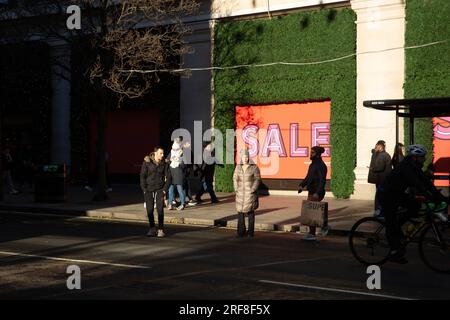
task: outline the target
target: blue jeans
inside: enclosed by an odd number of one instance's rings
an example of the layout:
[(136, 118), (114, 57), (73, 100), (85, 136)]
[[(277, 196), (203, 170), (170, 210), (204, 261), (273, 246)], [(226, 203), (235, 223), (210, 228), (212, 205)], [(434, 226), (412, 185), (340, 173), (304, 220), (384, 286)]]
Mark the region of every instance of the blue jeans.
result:
[[(176, 185), (180, 200), (182, 206), (183, 205), (184, 207), (185, 203), (185, 194), (184, 190), (183, 185)], [(174, 185), (170, 185), (169, 190), (169, 197), (168, 199), (169, 205), (172, 205), (172, 203), (174, 199)]]
[(209, 182), (203, 181), (199, 192), (197, 193), (196, 198), (197, 200), (201, 200), (201, 196), (206, 192), (208, 192), (210, 195), (211, 201), (214, 202), (218, 201), (217, 197), (215, 194), (212, 182)]

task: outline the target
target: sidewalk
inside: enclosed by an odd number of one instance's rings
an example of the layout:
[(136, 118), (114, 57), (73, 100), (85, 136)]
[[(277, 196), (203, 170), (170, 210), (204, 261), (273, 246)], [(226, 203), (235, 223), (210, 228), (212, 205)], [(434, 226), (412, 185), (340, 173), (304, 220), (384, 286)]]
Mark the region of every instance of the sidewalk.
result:
[[(108, 201), (102, 202), (92, 201), (93, 193), (86, 190), (80, 186), (71, 186), (69, 192), (69, 201), (62, 203), (42, 203), (34, 202), (34, 197), (32, 193), (26, 192), (16, 195), (4, 194), (4, 200), (0, 202), (0, 210), (9, 211), (59, 214), (97, 218), (134, 220), (141, 221), (147, 221), (146, 213), (143, 204), (143, 195), (138, 185), (114, 185)], [(182, 211), (170, 210), (165, 210), (165, 223), (228, 227), (236, 229), (237, 225), (237, 217), (234, 200), (234, 193), (216, 193), (220, 200), (219, 204), (210, 204), (208, 194), (203, 195), (204, 203), (200, 205), (189, 207)], [(301, 202), (306, 196), (293, 196), (272, 195), (260, 197), (260, 206), (256, 213), (255, 230), (262, 231), (306, 232), (307, 228), (299, 224), (299, 218)], [(329, 210), (329, 223), (332, 228), (330, 234), (341, 235), (346, 235), (355, 221), (365, 216), (371, 216), (373, 209), (373, 201), (359, 200), (337, 200), (327, 196), (324, 200), (328, 202)]]

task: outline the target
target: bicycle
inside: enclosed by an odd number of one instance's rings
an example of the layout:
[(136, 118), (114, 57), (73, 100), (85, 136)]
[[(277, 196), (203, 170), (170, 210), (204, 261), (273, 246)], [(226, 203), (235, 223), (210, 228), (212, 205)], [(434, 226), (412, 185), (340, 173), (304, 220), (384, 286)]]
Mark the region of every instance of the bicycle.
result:
[[(437, 272), (450, 273), (450, 224), (447, 212), (448, 208), (448, 204), (443, 202), (437, 207), (433, 207), (434, 203), (428, 202), (421, 209), (418, 216), (405, 219), (404, 215), (406, 212), (399, 211), (400, 219), (406, 220), (402, 225), (403, 236), (402, 243), (402, 248), (405, 249), (408, 244), (416, 239), (416, 235), (419, 235), (418, 242), (419, 251), (421, 259), (428, 267)], [(390, 249), (386, 236), (386, 223), (384, 218), (374, 217), (367, 217), (359, 220), (354, 224), (350, 232), (349, 239), (349, 246), (354, 257), (360, 262), (365, 265), (381, 265), (388, 261)]]

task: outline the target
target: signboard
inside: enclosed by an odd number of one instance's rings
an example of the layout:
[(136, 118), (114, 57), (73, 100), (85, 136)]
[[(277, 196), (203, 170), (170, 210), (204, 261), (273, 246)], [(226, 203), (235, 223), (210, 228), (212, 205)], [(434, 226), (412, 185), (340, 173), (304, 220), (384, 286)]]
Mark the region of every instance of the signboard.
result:
[(435, 180), (435, 186), (450, 186), (449, 176), (450, 174), (450, 117), (441, 117), (439, 118), (433, 118), (434, 134), (434, 162), (435, 170), (434, 175), (437, 176)]
[(326, 100), (321, 102), (296, 103), (258, 106), (236, 106), (236, 162), (241, 161), (239, 152), (246, 145), (249, 149), (251, 159), (260, 167), (262, 178), (271, 179), (301, 179), (305, 177), (310, 163), (310, 148), (317, 145), (325, 147), (325, 152), (322, 156), (328, 168), (327, 179), (330, 179), (331, 173), (330, 167), (332, 148), (330, 144), (330, 114), (331, 102)]

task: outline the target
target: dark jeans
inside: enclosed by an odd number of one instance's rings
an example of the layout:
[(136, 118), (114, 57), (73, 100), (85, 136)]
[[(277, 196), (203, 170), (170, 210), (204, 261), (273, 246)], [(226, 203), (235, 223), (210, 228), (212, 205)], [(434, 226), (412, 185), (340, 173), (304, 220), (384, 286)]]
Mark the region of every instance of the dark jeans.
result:
[(380, 197), (380, 192), (381, 184), (376, 184), (376, 190), (374, 202), (374, 210), (381, 210)]
[[(238, 236), (243, 237), (245, 236), (246, 232), (245, 220), (244, 213), (240, 212), (238, 212), (238, 226), (237, 233), (238, 231)], [(255, 236), (254, 235), (255, 217), (255, 213), (256, 212), (252, 211), (248, 213), (247, 212), (249, 223), (247, 235), (251, 237)]]
[[(380, 194), (380, 198), (386, 223), (386, 236), (391, 250), (399, 250), (401, 247), (401, 242), (403, 235), (401, 227), (409, 218), (417, 216), (420, 206), (414, 198), (406, 195), (395, 198), (395, 196), (391, 195), (386, 195), (381, 192)], [(399, 215), (399, 206), (407, 209), (406, 213)]]
[(208, 181), (204, 181), (199, 191), (196, 196), (196, 200), (201, 200), (201, 196), (205, 193), (205, 191), (209, 193), (210, 195), (211, 201), (214, 202), (218, 201), (218, 200), (213, 188), (213, 183)]
[(146, 192), (144, 196), (146, 204), (146, 209), (149, 222), (151, 228), (155, 227), (154, 214), (154, 204), (156, 200), (156, 208), (158, 215), (158, 229), (162, 230), (164, 226), (164, 213), (163, 209), (164, 201), (164, 195), (163, 190), (159, 190), (155, 192)]

